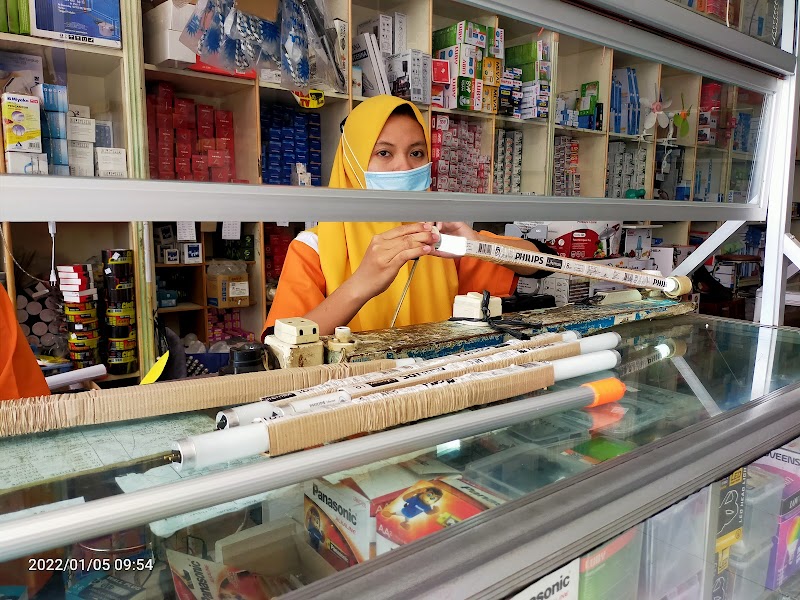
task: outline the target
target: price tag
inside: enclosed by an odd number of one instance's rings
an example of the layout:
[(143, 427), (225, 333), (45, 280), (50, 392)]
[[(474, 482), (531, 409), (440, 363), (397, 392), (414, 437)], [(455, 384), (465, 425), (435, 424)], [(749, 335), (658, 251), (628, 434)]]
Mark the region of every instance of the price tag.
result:
[(276, 222), (276, 225), (280, 227), (289, 227), (290, 223), (290, 222), (286, 221), (288, 222)]
[(222, 240), (239, 240), (241, 237), (241, 222), (223, 222), (222, 227)]
[(196, 233), (195, 222), (182, 222), (178, 221), (177, 224), (177, 236), (179, 241), (196, 241)]

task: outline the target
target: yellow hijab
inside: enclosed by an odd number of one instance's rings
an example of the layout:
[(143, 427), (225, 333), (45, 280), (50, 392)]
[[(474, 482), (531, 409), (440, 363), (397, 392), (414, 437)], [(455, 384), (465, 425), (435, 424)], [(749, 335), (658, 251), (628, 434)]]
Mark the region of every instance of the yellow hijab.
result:
[[(397, 107), (408, 103), (424, 131), (430, 155), (430, 135), (424, 119), (418, 109), (412, 103), (393, 96), (383, 95), (365, 100), (351, 112), (345, 124), (343, 135), (348, 144), (339, 143), (330, 178), (330, 188), (362, 189), (366, 187), (362, 169), (366, 170), (375, 144), (388, 118)], [(453, 300), (458, 291), (458, 279), (454, 260), (423, 256), (420, 260), (410, 287), (397, 318), (397, 326), (446, 320), (451, 317)], [(382, 222), (350, 223), (320, 223), (317, 229), (321, 266), (326, 282), (328, 296), (356, 271), (373, 237), (401, 225), (401, 222)], [(350, 323), (351, 330), (360, 331), (388, 328), (413, 264), (409, 261), (400, 270), (396, 278), (386, 291), (367, 302)]]

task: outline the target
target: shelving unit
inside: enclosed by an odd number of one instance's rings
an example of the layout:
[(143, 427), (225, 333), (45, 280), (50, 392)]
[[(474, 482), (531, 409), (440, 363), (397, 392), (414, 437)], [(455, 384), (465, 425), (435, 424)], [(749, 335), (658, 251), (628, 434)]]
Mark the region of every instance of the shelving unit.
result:
[[(645, 198), (658, 197), (658, 155), (666, 144), (681, 151), (682, 179), (690, 182), (690, 200), (694, 199), (694, 183), (699, 158), (717, 155), (722, 167), (718, 186), (725, 197), (742, 184), (741, 173), (753, 167), (753, 152), (734, 150), (731, 140), (719, 148), (697, 146), (698, 115), (703, 77), (516, 20), (452, 0), (329, 0), (326, 5), (332, 17), (347, 20), (351, 41), (360, 23), (380, 13), (399, 11), (407, 15), (408, 47), (431, 53), (433, 31), (465, 19), (505, 29), (505, 48), (542, 39), (551, 42), (552, 64), (551, 111), (548, 119), (521, 120), (479, 112), (440, 109), (418, 104), (427, 120), (444, 113), (482, 123), (484, 129), (482, 153), (494, 158), (494, 142), (497, 129), (523, 132), (522, 193), (548, 195), (553, 191), (553, 146), (556, 136), (567, 135), (580, 141), (581, 194), (585, 197), (604, 198), (609, 143), (623, 141), (627, 147), (647, 149)], [(36, 54), (44, 58), (46, 82), (68, 84), (71, 102), (90, 105), (94, 116), (113, 120), (115, 143), (128, 149), (129, 176), (147, 177), (147, 168), (137, 169), (134, 159), (148, 154), (144, 105), (144, 88), (159, 81), (173, 84), (178, 95), (234, 112), (236, 177), (261, 184), (261, 108), (270, 105), (298, 106), (290, 91), (265, 81), (150, 65), (141, 49), (141, 7), (134, 1), (123, 20), (125, 46), (120, 50), (0, 33), (0, 49)], [(638, 73), (641, 99), (655, 100), (656, 90), (674, 102), (668, 111), (679, 109), (682, 96), (691, 109), (688, 134), (665, 141), (667, 130), (657, 128), (644, 137), (613, 133), (609, 125), (610, 95), (613, 69), (632, 66)], [(158, 312), (165, 321), (185, 330), (196, 329), (200, 339), (207, 339), (206, 262), (200, 265), (157, 265), (151, 246), (147, 264), (153, 283), (157, 274), (185, 270), (195, 283), (191, 302)], [(599, 131), (556, 126), (555, 99), (560, 91), (579, 89), (582, 83), (599, 81), (599, 102), (603, 103), (603, 127)], [(72, 261), (81, 260), (80, 252), (92, 244), (98, 253), (106, 241), (137, 249), (138, 260), (144, 264), (144, 250), (134, 224), (88, 226), (75, 224), (62, 229), (60, 223), (57, 242), (66, 248), (71, 238), (78, 240)], [(242, 311), (243, 327), (259, 334), (268, 311), (266, 289), (265, 222), (243, 224), (243, 231), (255, 236), (256, 257), (248, 265), (252, 305)], [(321, 109), (323, 185), (327, 185), (339, 138), (339, 124), (363, 98), (347, 93), (327, 92)], [(38, 262), (49, 256), (49, 237), (41, 226), (15, 225), (6, 227), (15, 251), (36, 250)], [(757, 97), (733, 88), (728, 113), (744, 107), (757, 119), (761, 111)], [(687, 244), (691, 223), (665, 223), (659, 235), (673, 244)], [(125, 80), (126, 73), (141, 74), (142, 87)], [(147, 355), (140, 362), (146, 368), (156, 357)], [(9, 288), (13, 299), (14, 279), (10, 272)], [(140, 311), (139, 321), (150, 316)], [(304, 224), (291, 224), (298, 231)], [(642, 120), (648, 108), (642, 105)]]

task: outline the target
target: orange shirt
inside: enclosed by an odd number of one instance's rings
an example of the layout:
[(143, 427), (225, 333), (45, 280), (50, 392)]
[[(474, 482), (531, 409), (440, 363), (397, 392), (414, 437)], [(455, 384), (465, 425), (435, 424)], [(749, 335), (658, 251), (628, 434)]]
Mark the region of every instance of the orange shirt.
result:
[(0, 284), (0, 401), (34, 396), (49, 395), (50, 391), (39, 366), (17, 321), (15, 312), (5, 289)]
[[(321, 267), (319, 255), (315, 248), (295, 238), (289, 247), (282, 271), (277, 291), (265, 325), (265, 329), (273, 326), (277, 319), (302, 316), (323, 302), (326, 297), (326, 281)], [(511, 269), (471, 257), (464, 257), (456, 259), (439, 259), (455, 261), (459, 285), (458, 294), (465, 294), (471, 291), (479, 291), (488, 290), (492, 295), (501, 297), (513, 294), (517, 284), (517, 276)], [(429, 302), (444, 302), (451, 308), (455, 297), (446, 298), (428, 298)], [(392, 316), (388, 315), (386, 328)]]

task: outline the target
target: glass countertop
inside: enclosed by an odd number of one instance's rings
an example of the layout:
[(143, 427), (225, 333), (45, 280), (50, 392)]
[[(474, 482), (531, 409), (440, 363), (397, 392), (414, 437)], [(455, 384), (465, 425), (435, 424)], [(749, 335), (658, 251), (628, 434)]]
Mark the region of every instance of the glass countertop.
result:
[[(623, 337), (619, 349), (623, 360), (615, 372), (602, 372), (590, 379), (618, 374), (628, 388), (621, 402), (593, 409), (572, 410), (375, 463), (364, 455), (364, 466), (186, 515), (171, 516), (137, 530), (147, 546), (162, 560), (166, 548), (212, 560), (223, 558), (224, 541), (260, 527), (268, 534), (283, 525), (295, 532), (285, 540), (301, 539), (324, 559), (325, 567), (339, 570), (453, 525), (483, 511), (541, 489), (564, 478), (575, 477), (597, 465), (751, 401), (800, 380), (795, 358), (800, 354), (800, 330), (768, 327), (693, 314), (675, 318), (631, 323), (613, 329)], [(213, 412), (203, 412), (18, 437), (0, 440), (0, 524), (19, 515), (99, 499), (178, 480), (191, 474), (179, 474), (168, 464), (170, 444), (176, 438), (213, 429)], [(345, 530), (329, 508), (341, 502), (336, 497), (345, 498), (365, 510), (370, 524)], [(550, 389), (566, 389), (578, 383), (570, 379)]]

